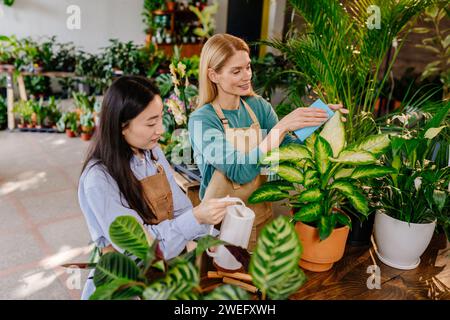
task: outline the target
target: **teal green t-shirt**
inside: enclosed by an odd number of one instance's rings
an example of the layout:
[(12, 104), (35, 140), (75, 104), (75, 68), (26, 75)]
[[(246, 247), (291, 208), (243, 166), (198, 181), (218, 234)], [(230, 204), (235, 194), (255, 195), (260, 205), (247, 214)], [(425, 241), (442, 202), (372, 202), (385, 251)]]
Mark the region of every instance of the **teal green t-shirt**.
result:
[[(200, 198), (203, 198), (206, 189), (215, 170), (219, 170), (232, 181), (240, 184), (244, 184), (253, 180), (260, 173), (261, 167), (257, 164), (262, 154), (258, 146), (247, 154), (237, 151), (225, 138), (224, 129), (219, 118), (211, 104), (205, 104), (190, 115), (188, 125), (190, 140), (194, 153), (194, 159), (198, 166), (202, 176), (200, 188)], [(263, 131), (264, 138), (276, 124), (278, 122), (278, 118), (270, 103), (258, 96), (244, 98), (255, 114)], [(222, 110), (229, 123), (229, 128), (243, 128), (248, 127), (252, 124), (252, 120), (241, 100), (240, 107), (236, 110)], [(299, 141), (289, 134), (284, 139), (282, 144)]]

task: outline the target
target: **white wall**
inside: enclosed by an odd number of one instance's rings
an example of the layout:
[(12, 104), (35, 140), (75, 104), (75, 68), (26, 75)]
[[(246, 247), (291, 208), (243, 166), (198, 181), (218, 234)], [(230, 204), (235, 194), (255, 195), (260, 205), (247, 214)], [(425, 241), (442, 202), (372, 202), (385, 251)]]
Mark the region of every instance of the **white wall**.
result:
[[(143, 44), (145, 40), (144, 27), (141, 16), (143, 0), (20, 0), (16, 0), (12, 7), (7, 7), (0, 5), (4, 14), (0, 13), (0, 34), (13, 35), (20, 37), (30, 36), (35, 37), (56, 35), (58, 40), (62, 42), (73, 41), (76, 45), (81, 46), (84, 50), (94, 52), (103, 46), (108, 45), (108, 38), (117, 38), (124, 41), (130, 40)], [(66, 21), (70, 15), (65, 12), (69, 5), (78, 5), (81, 10), (81, 30), (69, 30), (66, 26)]]
[[(12, 7), (7, 7), (0, 3), (0, 34), (9, 35), (15, 35), (19, 37), (36, 37), (57, 35), (57, 41), (64, 42), (72, 41), (77, 45), (90, 52), (95, 52), (100, 48), (107, 45), (110, 38), (117, 38), (123, 41), (133, 41), (141, 44), (145, 43), (144, 25), (142, 18), (143, 0), (16, 0)], [(78, 5), (81, 10), (81, 30), (69, 30), (66, 26), (66, 22), (69, 16), (66, 12), (69, 5)], [(226, 16), (227, 0), (219, 0), (219, 13), (216, 20), (216, 32), (224, 32), (226, 28)]]

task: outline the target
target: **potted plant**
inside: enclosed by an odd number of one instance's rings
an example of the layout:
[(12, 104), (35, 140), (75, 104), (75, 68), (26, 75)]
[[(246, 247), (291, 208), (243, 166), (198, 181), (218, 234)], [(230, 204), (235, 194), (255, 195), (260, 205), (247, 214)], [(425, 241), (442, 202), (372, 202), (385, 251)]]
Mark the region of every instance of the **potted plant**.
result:
[(6, 128), (7, 126), (7, 108), (6, 99), (0, 93), (0, 130), (2, 130)]
[(450, 166), (440, 167), (426, 157), (432, 149), (433, 143), (448, 125), (448, 120), (445, 125), (441, 125), (449, 113), (450, 104), (446, 103), (432, 119), (427, 122), (424, 128), (417, 131), (405, 131), (400, 135), (392, 137), (392, 143), (386, 156), (387, 162), (398, 171), (386, 176), (379, 188), (379, 210), (375, 217), (374, 234), (377, 247), (377, 255), (383, 263), (398, 269), (415, 269), (420, 263), (420, 257), (428, 246), (430, 242), (437, 224), (441, 226), (450, 240), (450, 206), (449, 202)]
[(95, 126), (93, 114), (90, 112), (86, 112), (80, 116), (81, 134), (81, 139), (85, 141), (89, 141), (91, 139), (93, 131)]
[(166, 1), (166, 6), (168, 11), (175, 11), (176, 7), (176, 3), (177, 5), (176, 1)]
[(269, 169), (275, 173), (284, 180), (264, 184), (249, 197), (249, 203), (255, 203), (288, 199), (288, 203), (293, 209), (293, 221), (304, 250), (299, 265), (305, 269), (313, 271), (325, 271), (331, 269), (334, 262), (342, 258), (351, 223), (350, 216), (340, 207), (348, 201), (358, 214), (367, 216), (369, 212), (368, 199), (363, 191), (364, 179), (379, 177), (393, 171), (392, 168), (382, 166), (377, 163), (377, 158), (381, 156), (390, 143), (389, 136), (380, 134), (370, 136), (357, 143), (347, 145), (344, 126), (341, 119), (341, 114), (338, 110), (334, 115), (325, 125), (320, 135), (314, 134), (305, 141), (305, 145), (294, 143), (283, 146), (270, 152), (263, 158), (261, 163), (270, 165)]
[(70, 112), (64, 112), (59, 120), (57, 124), (58, 129), (61, 133), (65, 131), (67, 136), (71, 138), (75, 137), (78, 133), (78, 115), (77, 113), (73, 111), (68, 111)]
[(187, 44), (189, 41), (189, 35), (190, 29), (189, 25), (186, 25), (180, 28), (180, 33), (181, 39), (183, 44)]
[[(89, 299), (94, 300), (125, 299), (159, 300), (176, 299), (188, 300), (195, 299), (211, 300), (215, 299), (228, 300), (249, 299), (249, 295), (241, 288), (231, 285), (222, 285), (209, 292), (204, 293), (200, 290), (200, 263), (204, 252), (207, 248), (225, 243), (210, 236), (204, 237), (198, 240), (195, 250), (188, 252), (170, 260), (164, 260), (157, 241), (150, 239), (147, 232), (135, 218), (130, 216), (118, 216), (109, 227), (109, 233), (112, 241), (116, 247), (121, 249), (124, 253), (114, 251), (102, 255), (99, 260), (86, 264), (90, 268), (96, 268), (93, 279), (96, 290)], [(262, 299), (285, 299), (300, 288), (306, 280), (304, 273), (297, 265), (297, 261), (301, 254), (301, 246), (292, 226), (285, 217), (279, 217), (265, 226), (261, 233), (256, 249), (251, 258), (245, 249), (227, 245), (231, 252), (240, 252), (240, 259), (249, 271), (250, 280), (260, 292)]]
[[(190, 4), (189, 9), (196, 15), (199, 20), (200, 26), (194, 29), (193, 33), (201, 39), (207, 39), (211, 37), (214, 33), (216, 25), (214, 15), (217, 13), (219, 6), (217, 2), (211, 5), (206, 6), (200, 9), (191, 5)], [(192, 40), (192, 35), (191, 38)]]
[(31, 122), (33, 111), (32, 104), (31, 106), (32, 101), (25, 101), (21, 100), (14, 105), (13, 112), (19, 116), (20, 122), (18, 126), (20, 129), (28, 127), (29, 124), (31, 128), (32, 127)]
[(45, 124), (48, 127), (55, 129), (57, 129), (56, 123), (57, 123), (61, 116), (61, 112), (58, 108), (56, 100), (54, 96), (50, 96), (52, 97), (49, 97), (47, 108), (48, 108), (48, 112)]
[(32, 101), (33, 114), (35, 119), (36, 119), (36, 125), (35, 125), (37, 129), (42, 129), (44, 121), (48, 114), (48, 109), (46, 105), (44, 105), (43, 97), (38, 100), (40, 101), (30, 100), (31, 101)]

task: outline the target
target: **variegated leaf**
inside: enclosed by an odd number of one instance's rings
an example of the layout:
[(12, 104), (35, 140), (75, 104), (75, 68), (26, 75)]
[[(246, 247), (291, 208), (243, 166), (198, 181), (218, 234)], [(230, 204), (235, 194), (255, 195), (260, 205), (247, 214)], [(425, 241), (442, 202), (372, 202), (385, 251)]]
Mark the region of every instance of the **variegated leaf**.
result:
[(304, 177), (304, 182), (303, 184), (305, 188), (309, 188), (313, 186), (318, 184), (320, 182), (318, 178), (318, 172), (314, 170), (309, 170), (305, 172)]
[(335, 179), (346, 178), (350, 177), (355, 169), (356, 168), (339, 168), (334, 175), (334, 177)]
[(257, 242), (256, 248), (251, 258), (249, 269), (253, 282), (260, 290), (264, 295), (267, 294), (272, 298), (271, 293), (271, 289), (282, 285), (292, 274), (294, 268), (298, 268), (298, 262), (301, 256), (302, 251), (302, 247), (297, 235), (293, 226), (289, 221), (287, 217), (280, 216), (265, 226), (261, 232)]
[(287, 198), (290, 194), (286, 191), (280, 190), (277, 186), (263, 185), (255, 191), (254, 191), (250, 197), (249, 196), (248, 202), (252, 204), (263, 202), (269, 202), (278, 201)]
[(342, 115), (340, 111), (336, 111), (331, 119), (329, 119), (321, 131), (320, 136), (324, 138), (330, 145), (333, 151), (333, 157), (337, 157), (342, 150), (344, 149), (346, 141), (345, 138), (345, 130), (344, 125), (341, 119)]
[(366, 166), (360, 166), (355, 169), (351, 175), (351, 178), (355, 179), (368, 178), (382, 177), (386, 175), (387, 174), (394, 173), (397, 171), (396, 170), (390, 167), (374, 165), (368, 165)]
[(309, 204), (308, 204), (301, 207), (294, 215), (294, 220), (296, 221), (309, 222), (317, 221), (319, 219), (323, 212), (321, 203), (314, 202)]
[(316, 140), (315, 147), (315, 163), (317, 170), (320, 174), (324, 174), (328, 170), (330, 166), (330, 162), (329, 158), (332, 157), (333, 152), (329, 143), (323, 138), (319, 136), (318, 136)]
[(322, 198), (323, 200), (323, 195), (320, 189), (318, 188), (312, 188), (314, 189), (309, 189), (304, 191), (298, 196), (297, 200), (300, 202), (316, 202), (321, 200)]
[(341, 193), (345, 195), (355, 209), (362, 214), (366, 216), (369, 214), (368, 202), (365, 196), (353, 185), (349, 182), (344, 180), (337, 180), (331, 184), (330, 189), (331, 190), (335, 189), (340, 191)]
[(366, 151), (372, 154), (377, 157), (384, 153), (387, 148), (389, 147), (390, 143), (389, 135), (385, 134), (381, 134), (377, 135), (372, 135), (364, 139), (360, 142), (348, 147), (347, 150), (360, 151)]
[(276, 149), (275, 149), (268, 153), (267, 156), (262, 159), (261, 164), (278, 164), (279, 162), (290, 161), (298, 161), (302, 159), (307, 159), (311, 158), (311, 154), (306, 147), (297, 143), (291, 143)]
[(375, 159), (374, 155), (369, 152), (365, 151), (342, 151), (339, 156), (338, 158), (330, 158), (330, 161), (338, 163), (346, 164), (351, 165), (362, 165), (371, 164), (375, 162), (376, 162), (376, 157)]
[(302, 183), (303, 181), (303, 174), (301, 171), (294, 167), (288, 164), (279, 164), (281, 165), (274, 166), (270, 168), (270, 170), (277, 173), (280, 177), (289, 182), (296, 183)]

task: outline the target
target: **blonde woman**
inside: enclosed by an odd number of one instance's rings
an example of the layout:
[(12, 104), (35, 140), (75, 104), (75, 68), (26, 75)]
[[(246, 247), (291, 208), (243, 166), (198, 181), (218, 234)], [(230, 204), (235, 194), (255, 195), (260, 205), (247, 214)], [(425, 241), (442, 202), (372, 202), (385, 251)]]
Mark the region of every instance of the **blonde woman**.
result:
[[(326, 111), (316, 108), (298, 108), (279, 121), (270, 103), (254, 93), (251, 83), (252, 73), (248, 45), (241, 39), (228, 34), (216, 34), (207, 41), (203, 47), (200, 59), (199, 82), (199, 108), (190, 115), (188, 126), (195, 159), (202, 175), (200, 194), (202, 200), (227, 196), (238, 197), (247, 202), (249, 196), (266, 180), (266, 176), (261, 174), (258, 161), (264, 154), (284, 143), (298, 141), (287, 133), (305, 127), (322, 125), (327, 119)], [(250, 205), (256, 216), (248, 249), (253, 250), (257, 237), (263, 225), (272, 219), (271, 203), (262, 203), (254, 205)], [(332, 109), (347, 112), (341, 105), (329, 105)]]

